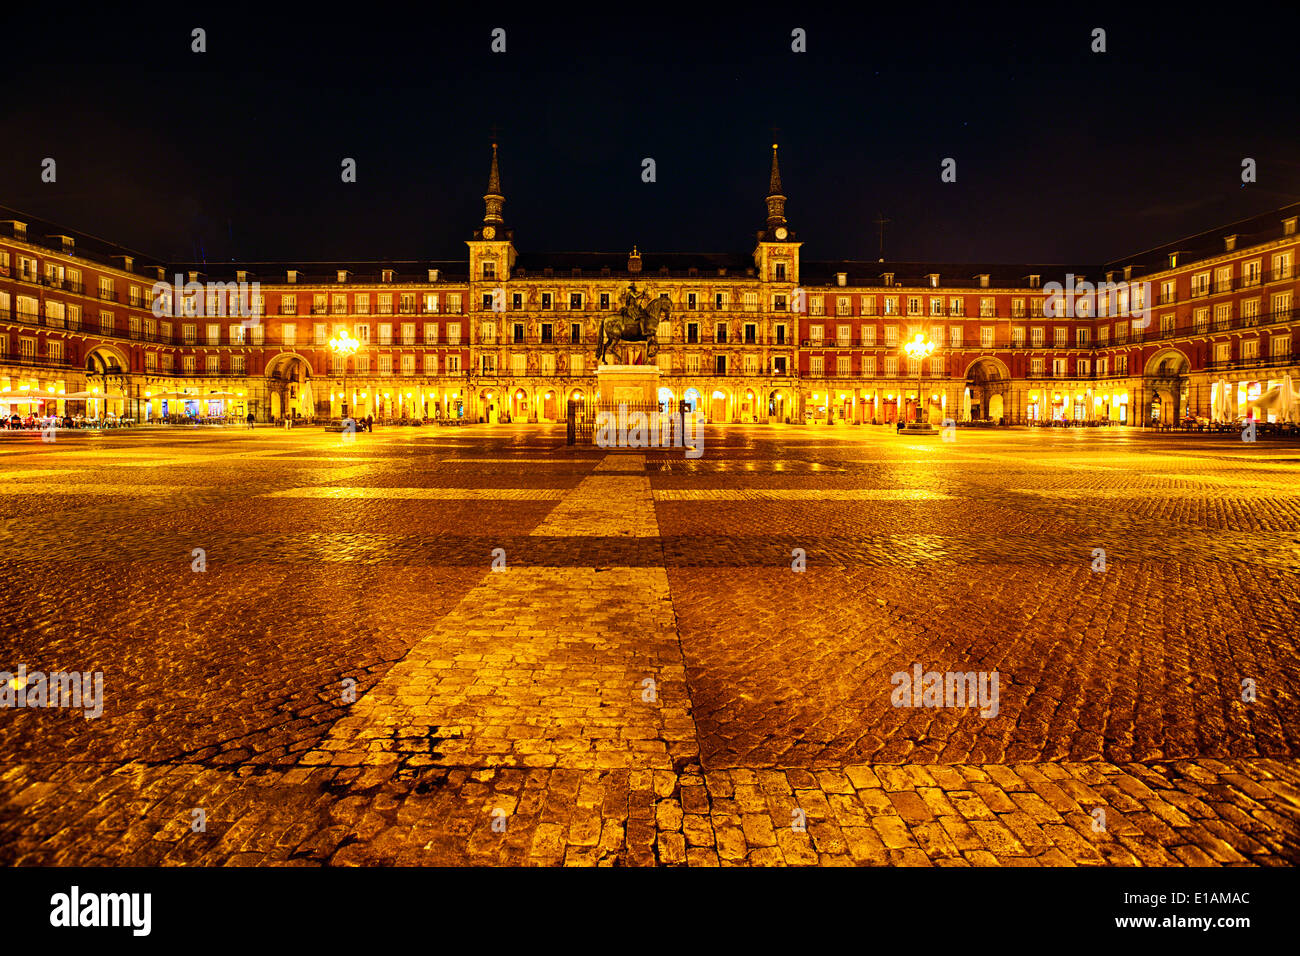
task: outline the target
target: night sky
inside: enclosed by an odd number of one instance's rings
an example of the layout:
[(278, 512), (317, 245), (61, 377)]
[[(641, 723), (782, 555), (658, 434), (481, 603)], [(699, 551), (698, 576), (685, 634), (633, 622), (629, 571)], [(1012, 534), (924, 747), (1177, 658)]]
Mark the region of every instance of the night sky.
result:
[[(24, 13), (8, 36), (0, 127), (0, 203), (163, 258), (209, 261), (464, 258), (470, 231), (481, 221), (493, 126), (499, 127), (506, 221), (523, 251), (747, 252), (763, 223), (772, 127), (778, 127), (788, 217), (809, 259), (877, 257), (877, 213), (887, 215), (886, 256), (898, 260), (1097, 263), (1300, 200), (1300, 102), (1295, 83), (1295, 14), (1222, 8), (1210, 19), (1173, 4), (1174, 20), (1137, 16), (1123, 6), (1085, 5), (1054, 12), (940, 12), (933, 6), (764, 14), (758, 6), (711, 14), (654, 4), (608, 5), (580, 15), (565, 5), (546, 5), (547, 17), (457, 15), (364, 3), (353, 8), (311, 7), (298, 14), (161, 11), (115, 6), (115, 14)], [(40, 183), (40, 163), (46, 155), (58, 161), (58, 183)], [(940, 160), (951, 155), (958, 163), (956, 184), (940, 183)], [(206, 28), (209, 53), (190, 53), (190, 29)], [(1257, 159), (1259, 182), (1241, 186), (1241, 159)], [(1088, 51), (1094, 26), (1106, 27), (1109, 53)], [(507, 29), (507, 54), (489, 53), (490, 30)], [(358, 160), (358, 183), (339, 181), (343, 156)], [(808, 53), (789, 51), (794, 27), (807, 29)], [(657, 161), (657, 183), (640, 180), (644, 157)]]

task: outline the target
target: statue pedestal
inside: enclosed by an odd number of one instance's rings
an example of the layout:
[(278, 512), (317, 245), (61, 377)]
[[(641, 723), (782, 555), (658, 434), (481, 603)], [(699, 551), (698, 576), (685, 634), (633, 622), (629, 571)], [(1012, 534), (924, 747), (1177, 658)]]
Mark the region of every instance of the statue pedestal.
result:
[(658, 405), (660, 370), (657, 365), (600, 365), (596, 371), (597, 384), (600, 405), (607, 407), (623, 404), (634, 406)]

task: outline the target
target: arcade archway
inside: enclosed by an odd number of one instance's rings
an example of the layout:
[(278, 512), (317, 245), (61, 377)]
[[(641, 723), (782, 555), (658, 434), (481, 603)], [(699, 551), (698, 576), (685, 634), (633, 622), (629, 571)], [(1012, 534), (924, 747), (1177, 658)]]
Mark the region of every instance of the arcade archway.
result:
[(272, 420), (283, 418), (311, 418), (316, 416), (313, 390), (311, 386), (311, 367), (306, 358), (296, 353), (282, 353), (270, 360), (266, 367), (267, 388), (269, 397), (269, 415)]
[(966, 372), (966, 386), (970, 395), (970, 416), (972, 421), (997, 421), (1005, 416), (1005, 398), (1010, 386), (1010, 372), (1002, 362), (994, 358), (984, 357), (973, 362)]

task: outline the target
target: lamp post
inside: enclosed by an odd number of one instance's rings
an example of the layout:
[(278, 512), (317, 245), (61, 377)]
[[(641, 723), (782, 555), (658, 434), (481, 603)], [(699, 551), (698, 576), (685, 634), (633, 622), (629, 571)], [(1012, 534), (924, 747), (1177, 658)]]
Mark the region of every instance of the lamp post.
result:
[(918, 332), (913, 340), (904, 344), (904, 349), (908, 356), (918, 362), (918, 375), (916, 420), (919, 425), (921, 423), (922, 389), (922, 382), (923, 360), (933, 352), (934, 343), (926, 340), (923, 333)]
[(358, 340), (350, 337), (347, 331), (343, 328), (336, 337), (330, 340), (330, 347), (335, 354), (341, 356), (343, 360), (343, 401), (341, 407), (343, 418), (347, 418), (349, 413), (348, 396), (346, 382), (348, 358), (357, 350), (360, 344)]

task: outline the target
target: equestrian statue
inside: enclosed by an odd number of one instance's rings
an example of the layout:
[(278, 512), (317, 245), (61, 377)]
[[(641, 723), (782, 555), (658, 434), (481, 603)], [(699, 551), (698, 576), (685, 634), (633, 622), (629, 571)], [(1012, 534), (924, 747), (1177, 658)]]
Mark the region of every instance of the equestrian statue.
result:
[(646, 364), (654, 359), (658, 353), (657, 332), (660, 322), (667, 320), (670, 310), (670, 304), (668, 298), (658, 298), (651, 300), (647, 292), (638, 290), (633, 282), (621, 296), (622, 306), (618, 314), (602, 318), (600, 328), (600, 339), (596, 353), (598, 363), (604, 364), (607, 356), (613, 347), (629, 343), (644, 344)]

